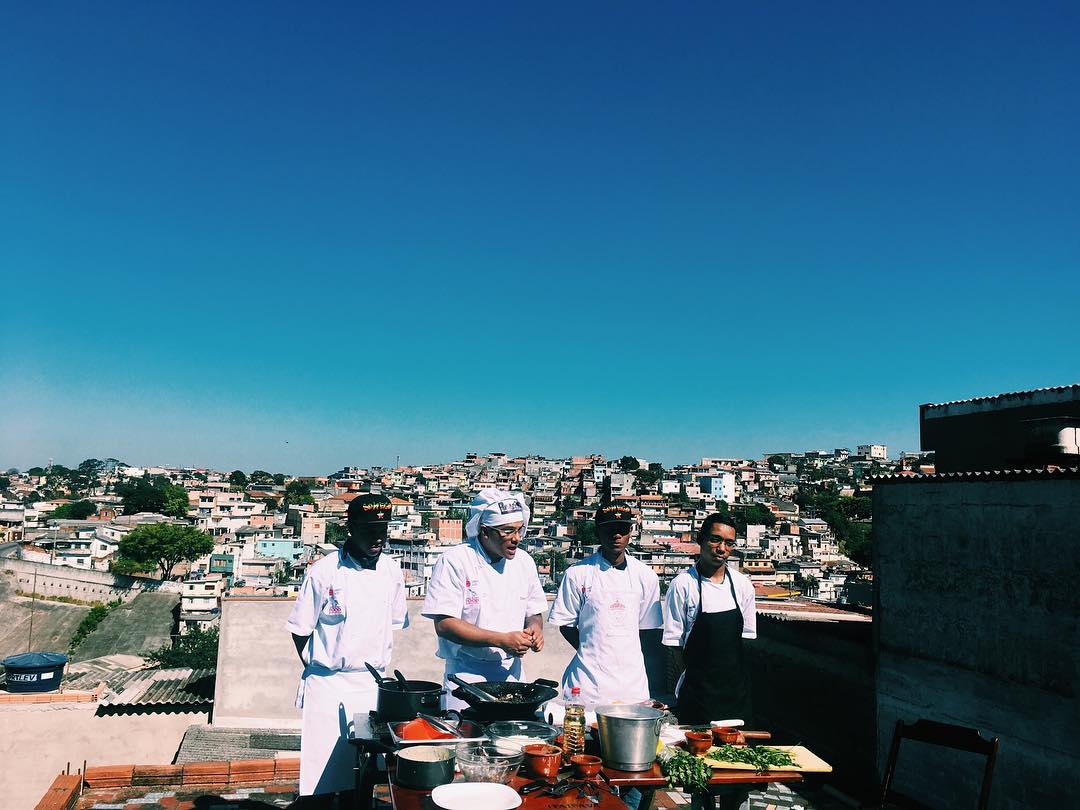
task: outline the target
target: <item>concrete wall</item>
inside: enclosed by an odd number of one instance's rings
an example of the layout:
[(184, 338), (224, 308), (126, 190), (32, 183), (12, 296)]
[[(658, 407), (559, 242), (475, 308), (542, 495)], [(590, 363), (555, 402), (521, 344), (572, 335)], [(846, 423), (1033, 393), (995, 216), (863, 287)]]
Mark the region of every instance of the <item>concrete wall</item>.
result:
[(829, 622), (792, 620), (758, 614), (758, 639), (747, 643), (751, 671), (754, 708), (753, 727), (770, 730), (777, 744), (805, 744), (834, 767), (830, 781), (857, 795), (871, 794), (878, 781), (875, 768), (875, 713), (873, 631), (870, 622)]
[(89, 766), (123, 764), (170, 764), (174, 758), (187, 728), (192, 725), (207, 723), (207, 712), (190, 712), (167, 714), (96, 715), (97, 704), (40, 704), (31, 706), (6, 706), (0, 710), (0, 792), (5, 808), (33, 808), (56, 776), (70, 764), (72, 774), (81, 768), (85, 759)]
[[(213, 721), (214, 726), (245, 728), (299, 728), (301, 712), (293, 708), (301, 667), (285, 623), (295, 601), (290, 599), (224, 599), (222, 605), (221, 628)], [(437, 640), (432, 621), (420, 615), (423, 600), (408, 600), (410, 627), (395, 633), (391, 668), (400, 669), (407, 678), (442, 682), (444, 662), (436, 656)], [(545, 623), (545, 648), (539, 653), (526, 655), (524, 665), (529, 680), (541, 677), (559, 681), (574, 652), (555, 627)], [(653, 693), (661, 694), (664, 673), (662, 651), (656, 642), (656, 656), (650, 656), (650, 674), (661, 687)]]
[(182, 590), (182, 583), (116, 575), (106, 572), (6, 558), (0, 560), (0, 569), (14, 573), (19, 590), (29, 593), (33, 590), (42, 595), (65, 596), (85, 601), (100, 601), (107, 602), (118, 598), (128, 602), (144, 591), (164, 591), (178, 593)]
[[(896, 719), (928, 718), (972, 727), (1002, 739), (992, 798), (993, 808), (1071, 806), (1080, 792), (1080, 758), (1074, 737), (1080, 721), (1076, 696), (1080, 662), (1080, 590), (1074, 584), (1080, 565), (1080, 479), (949, 481), (936, 479), (879, 484), (874, 489), (878, 747), (879, 766), (883, 765)], [(938, 806), (963, 806), (977, 790), (978, 767), (970, 755), (949, 756), (914, 744), (901, 758), (897, 789)]]

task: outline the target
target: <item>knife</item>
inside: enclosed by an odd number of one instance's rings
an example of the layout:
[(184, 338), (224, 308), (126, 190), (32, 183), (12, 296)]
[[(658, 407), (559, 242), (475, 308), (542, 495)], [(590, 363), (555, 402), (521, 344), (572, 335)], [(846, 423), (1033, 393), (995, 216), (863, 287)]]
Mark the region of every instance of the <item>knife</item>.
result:
[(602, 768), (599, 773), (601, 777), (606, 784), (613, 795), (619, 798), (620, 794), (620, 788), (612, 783), (611, 779)]
[(539, 780), (523, 786), (518, 792), (522, 795), (527, 795), (536, 791), (548, 791), (565, 786), (569, 781), (569, 779), (563, 779), (554, 783), (543, 780)]

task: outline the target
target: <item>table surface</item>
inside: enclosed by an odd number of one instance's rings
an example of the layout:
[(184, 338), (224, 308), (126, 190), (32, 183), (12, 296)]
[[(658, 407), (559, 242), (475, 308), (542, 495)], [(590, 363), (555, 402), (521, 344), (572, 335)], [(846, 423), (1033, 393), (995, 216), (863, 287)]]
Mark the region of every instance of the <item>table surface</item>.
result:
[[(579, 795), (579, 791), (574, 789), (561, 796), (539, 796), (535, 794), (524, 795), (520, 810), (627, 810), (627, 805), (598, 783), (600, 804), (594, 804), (587, 798)], [(394, 810), (442, 810), (431, 800), (431, 790), (418, 790), (395, 785), (391, 779), (390, 796)], [(513, 779), (510, 786), (516, 789), (534, 780), (520, 776)]]

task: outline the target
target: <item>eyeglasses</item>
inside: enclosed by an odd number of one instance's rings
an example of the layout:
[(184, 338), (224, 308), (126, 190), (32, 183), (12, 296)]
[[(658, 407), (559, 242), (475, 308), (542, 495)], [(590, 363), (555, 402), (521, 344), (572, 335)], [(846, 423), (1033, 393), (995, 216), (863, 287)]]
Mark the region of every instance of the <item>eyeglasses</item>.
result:
[(737, 541), (735, 539), (731, 539), (718, 537), (707, 537), (706, 542), (712, 547), (716, 547), (722, 545), (726, 545), (731, 547), (735, 546)]
[(484, 527), (489, 531), (497, 533), (501, 539), (508, 540), (514, 537), (523, 535), (525, 528), (524, 526), (514, 527), (505, 526), (507, 527)]

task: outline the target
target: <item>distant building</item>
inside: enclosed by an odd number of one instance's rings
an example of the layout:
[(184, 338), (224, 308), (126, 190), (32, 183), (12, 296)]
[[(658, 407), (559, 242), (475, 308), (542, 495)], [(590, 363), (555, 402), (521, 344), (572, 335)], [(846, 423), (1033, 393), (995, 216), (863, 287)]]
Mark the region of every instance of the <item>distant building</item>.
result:
[(857, 455), (861, 456), (868, 459), (884, 461), (888, 459), (887, 449), (886, 445), (875, 444), (857, 445)]

